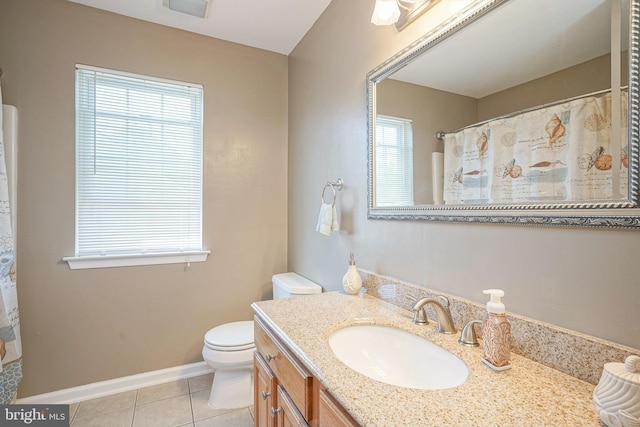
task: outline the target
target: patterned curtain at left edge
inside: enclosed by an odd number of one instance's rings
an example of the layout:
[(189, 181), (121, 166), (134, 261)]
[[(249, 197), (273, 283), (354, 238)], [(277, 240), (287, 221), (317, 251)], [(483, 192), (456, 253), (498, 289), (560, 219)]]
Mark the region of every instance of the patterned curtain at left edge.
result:
[[(16, 282), (15, 248), (12, 229), (11, 208), (9, 201), (9, 190), (5, 150), (3, 112), (0, 108), (0, 246), (0, 358), (1, 362), (0, 381), (0, 404), (9, 404), (15, 398), (19, 384), (22, 378), (22, 354)], [(2, 92), (0, 86), (0, 106), (2, 103)]]

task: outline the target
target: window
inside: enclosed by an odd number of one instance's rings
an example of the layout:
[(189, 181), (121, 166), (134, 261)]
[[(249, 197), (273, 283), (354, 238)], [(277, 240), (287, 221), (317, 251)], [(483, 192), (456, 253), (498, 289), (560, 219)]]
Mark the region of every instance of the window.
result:
[(71, 268), (89, 268), (122, 265), (154, 264), (176, 262), (204, 261), (208, 252), (202, 250), (202, 213), (203, 93), (202, 86), (159, 79), (79, 65), (76, 69), (76, 218), (75, 257), (65, 257)]
[(379, 115), (376, 118), (376, 163), (375, 179), (376, 183), (375, 206), (405, 206), (414, 204), (413, 177), (413, 143), (412, 124), (411, 120)]

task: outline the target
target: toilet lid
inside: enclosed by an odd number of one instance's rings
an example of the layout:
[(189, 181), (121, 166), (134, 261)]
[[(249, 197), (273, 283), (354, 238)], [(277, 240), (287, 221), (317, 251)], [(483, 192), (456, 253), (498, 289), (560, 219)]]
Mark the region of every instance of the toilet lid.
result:
[(208, 331), (205, 335), (205, 344), (211, 349), (223, 351), (236, 351), (248, 349), (255, 347), (254, 338), (254, 321), (239, 321), (225, 324), (216, 327)]

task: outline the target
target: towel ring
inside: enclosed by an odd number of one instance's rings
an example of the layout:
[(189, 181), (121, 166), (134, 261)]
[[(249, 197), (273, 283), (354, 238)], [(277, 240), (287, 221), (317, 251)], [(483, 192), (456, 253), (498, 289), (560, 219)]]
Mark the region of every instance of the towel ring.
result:
[(336, 197), (336, 189), (341, 190), (343, 186), (343, 182), (341, 178), (340, 178), (335, 182), (327, 182), (322, 191), (321, 198), (323, 205), (325, 202), (324, 198), (325, 196), (325, 191), (327, 187), (330, 187), (333, 193), (333, 199), (331, 205), (333, 206), (335, 205)]
[(332, 206), (335, 205), (336, 197), (336, 192), (335, 188), (331, 183), (327, 183), (324, 187), (322, 191), (321, 199), (323, 204), (325, 203), (324, 196), (325, 198), (325, 191), (329, 186), (332, 190), (333, 194), (333, 199), (331, 203)]

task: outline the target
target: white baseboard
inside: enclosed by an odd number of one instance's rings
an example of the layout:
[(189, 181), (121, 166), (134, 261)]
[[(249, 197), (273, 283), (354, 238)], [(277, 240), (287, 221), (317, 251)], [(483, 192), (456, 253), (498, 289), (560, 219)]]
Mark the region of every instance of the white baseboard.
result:
[(127, 391), (206, 374), (214, 372), (204, 361), (195, 363), (118, 378), (42, 394), (17, 399), (17, 404), (68, 404), (80, 401), (92, 399)]

